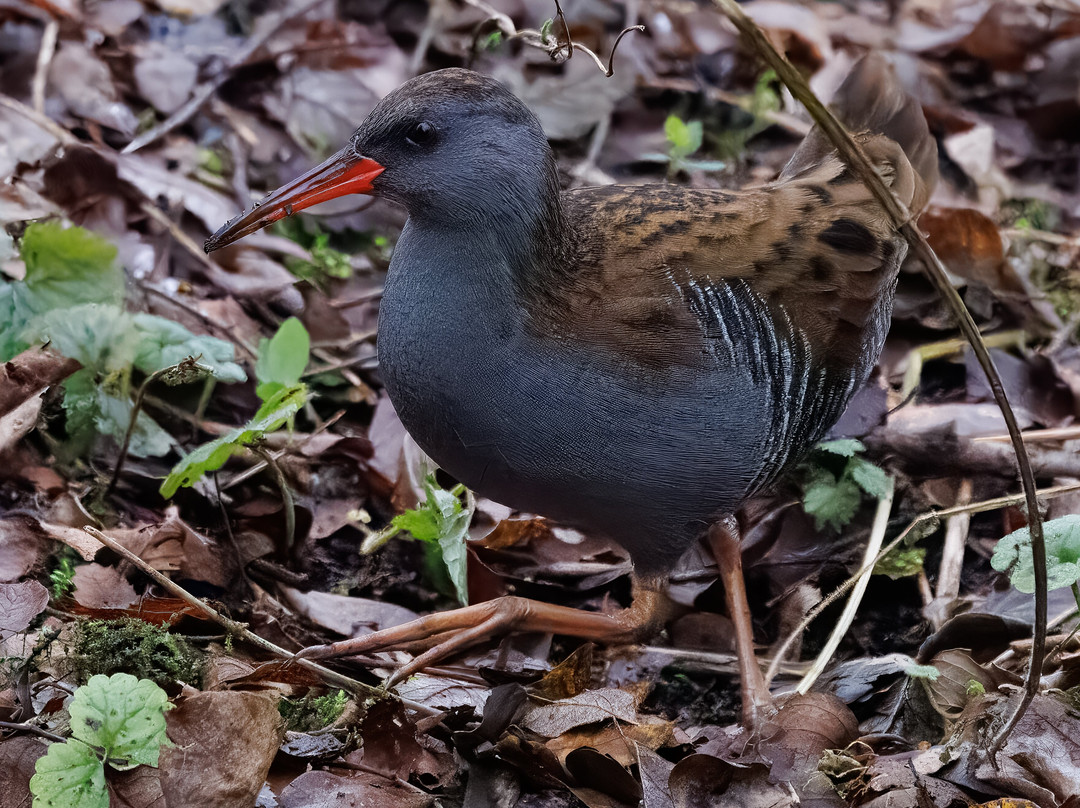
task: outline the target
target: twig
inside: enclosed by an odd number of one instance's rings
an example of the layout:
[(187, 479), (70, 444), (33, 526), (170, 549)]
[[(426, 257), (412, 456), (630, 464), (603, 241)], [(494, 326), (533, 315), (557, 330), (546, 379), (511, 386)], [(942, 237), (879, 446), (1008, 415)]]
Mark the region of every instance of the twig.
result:
[(1045, 649), (1047, 609), (1046, 551), (1035, 481), (1018, 424), (993, 361), (982, 342), (977, 326), (956, 290), (949, 281), (946, 269), (913, 223), (911, 214), (884, 183), (863, 151), (830, 111), (816, 98), (802, 74), (775, 49), (763, 32), (745, 13), (735, 0), (713, 0), (800, 102), (804, 104), (814, 121), (834, 145), (844, 161), (861, 179), (927, 268), (930, 279), (956, 316), (961, 331), (971, 344), (1000, 408), (1013, 444), (1026, 503), (1035, 573), (1035, 603), (1034, 640), (1022, 699), (993, 742), (989, 751), (993, 759), (1038, 692)]
[[(911, 520), (901, 533), (881, 549), (872, 562), (866, 564), (812, 608), (792, 630), (774, 652), (773, 660), (765, 674), (766, 685), (777, 675), (779, 667), (791, 647), (817, 617), (852, 588), (866, 571), (871, 569), (885, 556), (911, 536), (934, 526), (942, 519), (963, 513), (976, 514), (1022, 504), (1025, 500), (1025, 494), (1014, 494), (990, 499), (966, 505), (922, 513)], [(1043, 489), (1036, 492), (1040, 498), (1049, 499), (1080, 490), (1080, 482)]]
[(72, 134), (41, 113), (13, 98), (4, 94), (0, 93), (0, 106), (5, 107), (29, 120), (51, 135), (63, 145), (70, 145), (79, 142)]
[[(968, 512), (948, 518), (943, 545), (942, 558), (939, 567), (935, 597), (931, 602), (927, 614), (935, 630), (940, 628), (948, 618), (947, 607), (959, 597), (961, 572), (971, 516)], [(963, 478), (956, 499), (956, 504), (961, 506), (969, 503), (972, 496), (972, 483), (970, 478)]]
[(45, 94), (49, 68), (55, 52), (60, 23), (54, 19), (50, 19), (44, 29), (36, 63), (35, 72), (32, 80), (31, 91), (32, 106), (35, 111), (44, 115)]
[(864, 554), (864, 566), (841, 615), (823, 648), (810, 668), (796, 687), (795, 692), (804, 694), (808, 692), (833, 656), (853, 621), (867, 587), (887, 529), (896, 486), (890, 482), (889, 489), (885, 496), (879, 499), (869, 539)]
[(151, 374), (140, 384), (133, 402), (128, 424), (116, 463), (109, 483), (105, 491), (105, 496), (108, 497), (114, 490), (129, 450), (130, 442), (136, 427), (138, 416), (141, 411), (146, 392), (150, 385), (175, 368), (175, 365), (161, 369)]
[(53, 741), (62, 743), (67, 741), (68, 739), (32, 724), (3, 721), (0, 721), (0, 728), (28, 732)]
[(221, 72), (212, 79), (196, 88), (188, 102), (161, 123), (134, 139), (122, 150), (121, 154), (129, 154), (149, 144), (184, 123), (200, 109), (232, 75), (233, 70), (242, 65), (278, 31), (289, 22), (326, 1), (324, 0), (308, 0), (293, 9), (281, 13), (267, 24), (263, 31), (251, 37), (244, 46), (235, 55)]
[[(601, 71), (609, 78), (614, 73), (613, 63), (616, 51), (623, 38), (632, 31), (645, 32), (645, 25), (631, 25), (625, 28), (619, 33), (611, 50), (606, 66), (601, 58), (588, 47), (573, 42), (568, 25), (559, 0), (554, 0), (556, 8), (556, 17), (561, 23), (565, 37), (565, 42), (556, 37), (553, 41), (545, 32), (532, 29), (524, 29), (518, 30), (509, 17), (493, 8), (481, 0), (464, 0), (467, 4), (484, 11), (488, 17), (508, 39), (520, 39), (528, 46), (544, 51), (554, 62), (559, 63), (571, 59), (576, 49), (580, 50), (590, 57)], [(471, 47), (475, 52), (478, 32)], [(560, 54), (565, 50), (565, 58)]]
[(263, 447), (253, 445), (252, 451), (262, 459), (272, 472), (281, 495), (285, 522), (285, 547), (291, 551), (295, 540), (295, 502), (290, 488), (283, 472), (275, 457)]
[[(137, 567), (160, 586), (196, 609), (206, 617), (224, 627), (229, 634), (237, 636), (266, 651), (318, 674), (321, 678), (330, 684), (366, 698), (398, 698), (387, 691), (370, 686), (304, 658), (297, 658), (296, 655), (253, 633), (243, 625), (226, 617), (155, 569), (114, 539), (97, 529), (87, 526), (84, 531)], [(402, 703), (410, 709), (425, 715), (435, 715), (438, 711), (419, 703), (401, 699)]]

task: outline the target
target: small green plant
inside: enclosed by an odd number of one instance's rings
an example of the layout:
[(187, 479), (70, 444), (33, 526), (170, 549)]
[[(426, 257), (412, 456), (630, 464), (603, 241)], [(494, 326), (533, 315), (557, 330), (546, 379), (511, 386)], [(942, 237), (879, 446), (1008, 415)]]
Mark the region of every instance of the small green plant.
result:
[(307, 217), (288, 217), (275, 224), (274, 232), (295, 242), (307, 250), (311, 257), (308, 259), (295, 256), (287, 256), (285, 260), (286, 268), (299, 279), (306, 280), (320, 287), (325, 287), (332, 279), (346, 279), (354, 275), (349, 255), (330, 246), (330, 234), (324, 232), (315, 221)]
[(266, 400), (254, 416), (247, 424), (197, 448), (180, 460), (160, 486), (160, 494), (167, 499), (172, 497), (180, 487), (193, 487), (206, 473), (219, 469), (235, 454), (263, 439), (266, 433), (276, 430), (292, 419), (308, 401), (307, 385), (299, 384), (283, 388)]
[(433, 474), (425, 477), (424, 486), (426, 500), (420, 507), (406, 511), (394, 517), (390, 525), (367, 540), (365, 546), (369, 552), (404, 531), (424, 543), (427, 550), (428, 573), (438, 588), (447, 575), (457, 598), (462, 604), (467, 603), (467, 559), (466, 540), (474, 509), (472, 498), (467, 496), (464, 504), (461, 496), (467, 493), (465, 487), (459, 484), (449, 491), (440, 488)]
[(123, 772), (141, 765), (157, 766), (161, 747), (168, 744), (164, 712), (171, 707), (165, 692), (151, 681), (138, 679), (130, 674), (118, 673), (111, 676), (96, 675), (76, 691), (70, 704), (71, 738), (51, 745), (46, 755), (38, 760), (30, 784), (34, 808), (108, 808), (110, 802), (105, 780), (105, 764)]
[(285, 722), (287, 730), (299, 732), (310, 732), (322, 729), (333, 723), (342, 715), (349, 701), (348, 694), (341, 690), (335, 690), (320, 696), (307, 695), (301, 698), (283, 699), (278, 704), (279, 712)]
[(206, 473), (219, 469), (234, 454), (262, 440), (266, 433), (277, 429), (292, 419), (308, 401), (308, 389), (300, 380), (310, 357), (310, 337), (301, 322), (293, 316), (284, 321), (272, 338), (261, 340), (255, 368), (257, 382), (256, 393), (264, 404), (247, 424), (195, 449), (175, 466), (160, 488), (162, 496), (170, 499), (180, 487), (194, 486)]
[(272, 338), (260, 340), (257, 360), (255, 366), (255, 373), (257, 382), (256, 393), (264, 403), (283, 389), (298, 385), (309, 360), (310, 354), (310, 336), (301, 322), (295, 317), (290, 317), (284, 321)]
[(667, 154), (645, 154), (641, 159), (652, 162), (667, 163), (669, 177), (683, 171), (720, 171), (726, 166), (722, 161), (692, 159), (691, 156), (699, 151), (703, 145), (704, 129), (702, 122), (698, 121), (685, 122), (676, 115), (669, 115), (664, 124), (664, 130), (668, 145)]
[(199, 687), (205, 665), (203, 655), (184, 640), (165, 629), (134, 618), (122, 618), (114, 620), (92, 620), (79, 624), (75, 632), (69, 661), (78, 680), (84, 681), (95, 675), (122, 672), (166, 686), (179, 681)]
[(897, 579), (916, 575), (923, 569), (926, 555), (926, 549), (919, 547), (901, 547), (896, 548), (887, 554), (874, 565), (874, 574), (886, 576), (893, 579)]
[[(1080, 606), (1080, 597), (1080, 514), (1070, 514), (1044, 523), (1043, 528), (1047, 559), (1047, 582), (1049, 590), (1071, 587)], [(995, 570), (1008, 574), (1012, 585), (1019, 591), (1028, 594), (1035, 592), (1035, 572), (1031, 548), (1030, 528), (1025, 527), (1003, 537), (997, 544), (991, 559), (991, 565)]]
[(51, 600), (59, 600), (74, 588), (75, 560), (76, 556), (74, 551), (67, 547), (56, 559), (56, 565), (49, 575), (51, 586)]
[(773, 124), (769, 114), (780, 109), (780, 97), (775, 88), (777, 84), (777, 76), (772, 69), (765, 71), (758, 79), (751, 93), (742, 98), (740, 106), (749, 116), (749, 122), (743, 126), (723, 129), (715, 135), (715, 146), (718, 154), (729, 159), (735, 159), (745, 153), (749, 141)]
[[(133, 373), (149, 375), (180, 362), (188, 356), (200, 356), (202, 365), (217, 379), (228, 382), (244, 380), (245, 373), (233, 360), (233, 345), (211, 337), (194, 335), (181, 325), (154, 315), (127, 312), (123, 307), (124, 274), (115, 264), (116, 248), (92, 232), (51, 222), (30, 224), (19, 247), (26, 271), (22, 281), (0, 281), (0, 361), (5, 361), (36, 342), (47, 342), (61, 354), (80, 361), (83, 367), (64, 382), (64, 405), (68, 442), (63, 451), (70, 456), (85, 454), (102, 434), (120, 442), (125, 439), (132, 416)], [(140, 411), (130, 437), (130, 453), (142, 456), (161, 456), (171, 449), (172, 439), (152, 418)]]
[[(878, 498), (886, 496), (893, 484), (892, 479), (883, 469), (858, 455), (865, 451), (865, 446), (856, 439), (842, 439), (821, 443), (816, 447), (809, 461), (803, 464), (803, 507), (806, 513), (814, 517), (817, 530), (829, 526), (836, 530), (843, 528), (853, 519), (861, 503), (863, 494)], [(838, 472), (834, 471), (838, 458), (844, 463)]]

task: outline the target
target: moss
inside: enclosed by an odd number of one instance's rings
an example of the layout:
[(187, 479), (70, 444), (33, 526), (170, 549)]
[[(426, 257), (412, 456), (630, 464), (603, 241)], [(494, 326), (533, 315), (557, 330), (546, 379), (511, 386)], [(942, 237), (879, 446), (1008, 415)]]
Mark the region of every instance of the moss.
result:
[(342, 715), (348, 702), (348, 696), (344, 691), (335, 690), (320, 696), (309, 695), (296, 699), (284, 699), (279, 702), (279, 711), (286, 724), (286, 730), (306, 732), (322, 729), (333, 723)]
[(72, 657), (75, 672), (82, 683), (95, 674), (129, 673), (139, 678), (149, 679), (162, 686), (181, 681), (196, 687), (200, 685), (205, 665), (204, 655), (192, 647), (184, 640), (163, 629), (135, 619), (125, 618), (116, 620), (99, 620), (89, 621), (79, 626), (76, 632)]

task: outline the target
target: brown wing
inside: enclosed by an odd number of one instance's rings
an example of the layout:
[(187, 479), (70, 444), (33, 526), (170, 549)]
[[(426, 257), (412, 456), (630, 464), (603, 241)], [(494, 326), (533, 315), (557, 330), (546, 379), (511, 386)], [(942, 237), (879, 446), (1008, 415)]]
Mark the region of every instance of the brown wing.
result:
[[(777, 317), (786, 316), (831, 363), (850, 368), (865, 349), (862, 336), (878, 316), (880, 300), (890, 293), (906, 247), (862, 183), (852, 178), (835, 157), (795, 178), (756, 190), (734, 193), (663, 186), (590, 188), (565, 194), (569, 224), (577, 233), (578, 272), (552, 291), (557, 305), (544, 306), (543, 327), (558, 338), (593, 341), (644, 365), (699, 364), (709, 352), (707, 330), (688, 302), (693, 290), (716, 288), (740, 279)], [(913, 173), (894, 142), (873, 137), (864, 144), (908, 202), (916, 186)]]

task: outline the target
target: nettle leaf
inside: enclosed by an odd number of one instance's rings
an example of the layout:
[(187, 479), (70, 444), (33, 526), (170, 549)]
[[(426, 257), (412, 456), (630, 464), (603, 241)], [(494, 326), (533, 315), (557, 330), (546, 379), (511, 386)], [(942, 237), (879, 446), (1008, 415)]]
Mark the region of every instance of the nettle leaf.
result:
[(846, 471), (860, 488), (869, 495), (879, 499), (886, 497), (893, 487), (893, 481), (890, 475), (877, 465), (858, 457), (852, 457), (848, 463)]
[[(84, 366), (64, 382), (68, 434), (72, 441), (71, 452), (80, 454), (91, 447), (97, 435), (111, 436), (118, 442), (122, 441), (131, 418), (131, 371), (134, 366), (148, 374), (177, 363), (188, 356), (201, 355), (200, 363), (221, 381), (239, 381), (247, 378), (239, 365), (232, 361), (234, 349), (231, 344), (214, 338), (194, 335), (183, 326), (156, 316), (130, 313), (113, 304), (90, 303), (47, 312), (32, 319), (25, 335), (32, 341), (48, 341), (62, 354), (80, 361)], [(139, 412), (129, 449), (136, 456), (161, 456), (171, 451), (171, 436), (144, 412)]]
[(819, 530), (828, 525), (838, 530), (849, 523), (854, 516), (861, 502), (861, 490), (849, 477), (837, 479), (826, 471), (804, 489), (803, 507), (806, 513), (814, 517), (816, 526)]
[(257, 395), (264, 400), (271, 397), (282, 388), (297, 385), (309, 361), (310, 351), (310, 337), (305, 327), (296, 317), (290, 317), (284, 321), (272, 338), (261, 340), (254, 372), (258, 381)]
[[(1044, 523), (1043, 528), (1047, 557), (1047, 582), (1049, 590), (1064, 588), (1080, 582), (1080, 514), (1070, 514)], [(1004, 537), (997, 543), (990, 563), (996, 571), (1007, 573), (1013, 586), (1019, 591), (1028, 594), (1035, 592), (1035, 578), (1031, 547), (1030, 528), (1024, 527)]]
[(117, 248), (103, 238), (81, 227), (64, 227), (57, 222), (34, 223), (26, 229), (20, 248), (21, 255), (26, 266), (25, 287), (33, 301), (33, 308), (38, 312), (90, 302), (120, 303), (124, 296), (124, 273), (115, 263)]
[(157, 767), (161, 746), (168, 743), (164, 713), (170, 706), (166, 692), (151, 680), (138, 678), (128, 673), (117, 673), (110, 676), (96, 675), (76, 691), (69, 710), (73, 737), (84, 742), (104, 749), (106, 758), (111, 766), (120, 770), (126, 770), (144, 764)]
[(474, 509), (463, 505), (458, 495), (439, 486), (433, 475), (428, 475), (423, 483), (427, 499), (420, 508), (405, 511), (394, 518), (391, 523), (394, 528), (406, 531), (419, 540), (438, 545), (443, 563), (460, 603), (467, 603), (467, 555), (466, 540)]
[(29, 787), (34, 798), (33, 803), (34, 808), (109, 808), (110, 802), (106, 784), (103, 763), (90, 747), (78, 741), (71, 740), (50, 745), (45, 756), (38, 759), (35, 764), (35, 773), (30, 780)]
[(865, 451), (865, 447), (860, 440), (850, 438), (821, 442), (815, 446), (815, 450), (844, 457), (852, 457)]
[(307, 386), (300, 384), (279, 391), (265, 402), (253, 418), (247, 424), (197, 448), (182, 459), (172, 470), (159, 489), (162, 497), (171, 498), (179, 488), (193, 486), (208, 472), (221, 468), (233, 455), (252, 443), (262, 439), (265, 434), (279, 428), (292, 418), (307, 403)]
[(199, 364), (205, 367), (216, 380), (229, 383), (246, 381), (247, 376), (241, 366), (234, 361), (235, 349), (231, 343), (211, 336), (194, 334), (182, 325), (162, 317), (143, 313), (131, 315), (139, 341), (134, 363), (143, 372), (149, 374), (180, 363), (188, 357), (199, 357)]

